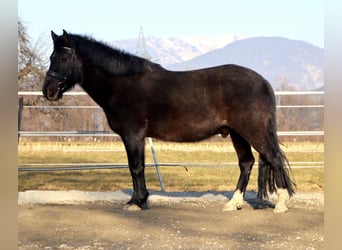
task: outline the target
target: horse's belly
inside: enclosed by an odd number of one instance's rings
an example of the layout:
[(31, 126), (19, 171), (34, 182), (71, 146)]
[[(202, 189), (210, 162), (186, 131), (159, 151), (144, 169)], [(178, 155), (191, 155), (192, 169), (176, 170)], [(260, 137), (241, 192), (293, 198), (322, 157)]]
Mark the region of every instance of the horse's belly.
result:
[(152, 126), (149, 126), (147, 137), (153, 137), (159, 139), (168, 141), (183, 142), (190, 142), (199, 141), (207, 138), (219, 133), (219, 127), (217, 124), (213, 124), (212, 121), (206, 122), (208, 121), (200, 121), (202, 122), (194, 121), (190, 122), (180, 121), (176, 121), (178, 122), (160, 123), (152, 124)]

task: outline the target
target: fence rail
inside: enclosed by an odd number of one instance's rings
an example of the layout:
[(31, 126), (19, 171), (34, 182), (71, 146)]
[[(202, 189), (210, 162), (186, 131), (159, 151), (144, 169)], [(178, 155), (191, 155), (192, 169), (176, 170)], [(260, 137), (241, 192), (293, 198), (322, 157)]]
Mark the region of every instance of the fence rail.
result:
[[(109, 169), (113, 169), (128, 168), (127, 164), (100, 163), (37, 163), (35, 164), (17, 164), (21, 167), (18, 168), (19, 171), (29, 171), (27, 172), (36, 171), (43, 171), (41, 172), (50, 171), (55, 171), (78, 170), (92, 170)], [(189, 167), (220, 168), (224, 167), (237, 168), (237, 162), (231, 162), (212, 164), (194, 163), (196, 162), (190, 163), (186, 162), (182, 163), (160, 163), (159, 166), (174, 167), (183, 167), (187, 172)], [(324, 162), (291, 162), (291, 169), (317, 168), (324, 168)], [(155, 163), (146, 163), (145, 166), (148, 167), (155, 167)], [(258, 162), (253, 165), (258, 166)]]
[[(73, 137), (78, 136), (76, 137), (83, 136), (106, 136), (117, 137), (118, 135), (110, 131), (18, 131), (18, 134), (21, 136), (35, 137), (36, 136), (43, 136), (50, 137), (48, 136), (59, 137)], [(279, 131), (277, 132), (278, 136), (324, 136), (324, 131)]]

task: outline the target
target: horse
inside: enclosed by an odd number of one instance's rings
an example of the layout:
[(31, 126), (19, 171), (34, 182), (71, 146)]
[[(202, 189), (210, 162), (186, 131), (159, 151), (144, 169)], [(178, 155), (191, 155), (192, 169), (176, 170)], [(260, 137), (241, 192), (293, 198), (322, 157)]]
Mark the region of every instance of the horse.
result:
[(285, 212), (288, 208), (286, 203), (294, 193), (295, 184), (290, 175), (290, 168), (284, 152), (280, 149), (276, 129), (276, 112), (274, 92), (269, 82), (256, 72), (251, 69), (237, 65), (231, 64), (189, 71), (169, 71), (160, 65), (110, 46), (91, 37), (67, 32), (63, 29), (63, 34), (59, 36), (52, 31), (53, 51), (50, 57), (50, 65), (46, 74), (42, 90), (44, 97), (51, 101), (59, 100), (65, 92), (71, 89), (77, 84), (103, 109), (111, 129), (120, 136), (125, 147), (133, 186), (132, 197), (123, 208), (130, 210), (138, 210), (147, 209), (149, 192), (146, 187), (144, 171), (145, 167), (144, 145), (146, 137), (175, 142), (196, 142), (220, 134), (225, 139), (229, 134), (237, 154), (240, 173), (237, 185), (232, 197), (223, 207), (223, 211), (241, 210), (244, 200), (244, 195), (255, 160), (251, 150), (252, 146), (259, 153), (258, 189), (257, 196), (258, 202), (268, 198), (268, 194), (276, 192), (278, 199), (273, 212)]

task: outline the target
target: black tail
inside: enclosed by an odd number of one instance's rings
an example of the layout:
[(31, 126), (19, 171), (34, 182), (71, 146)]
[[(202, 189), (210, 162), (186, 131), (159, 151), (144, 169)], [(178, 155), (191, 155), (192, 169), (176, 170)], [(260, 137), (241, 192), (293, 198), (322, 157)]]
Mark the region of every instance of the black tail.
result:
[(275, 124), (271, 121), (269, 125), (268, 135), (271, 146), (272, 154), (274, 157), (267, 159), (264, 155), (260, 154), (259, 161), (258, 187), (258, 199), (268, 198), (268, 192), (272, 193), (276, 191), (276, 182), (274, 173), (276, 168), (280, 171), (280, 175), (284, 184), (290, 196), (294, 194), (293, 186), (296, 187), (296, 183), (292, 180), (291, 181), (290, 174), (293, 178), (293, 176), (290, 165), (284, 153), (280, 148)]

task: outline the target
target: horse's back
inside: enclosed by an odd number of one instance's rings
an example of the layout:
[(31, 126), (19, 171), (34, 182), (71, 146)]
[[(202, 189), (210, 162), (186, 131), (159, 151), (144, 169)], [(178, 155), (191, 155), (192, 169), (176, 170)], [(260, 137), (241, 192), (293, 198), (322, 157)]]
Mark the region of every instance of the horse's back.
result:
[(160, 81), (160, 85), (157, 92), (153, 96), (157, 98), (165, 98), (177, 102), (178, 105), (187, 105), (194, 106), (195, 110), (202, 109), (207, 111), (220, 110), (224, 111), (236, 109), (273, 109), (275, 104), (274, 92), (268, 81), (256, 72), (248, 68), (232, 64), (190, 71), (178, 72), (167, 72), (164, 77), (165, 79)]
[(216, 67), (191, 71), (177, 72), (167, 71), (161, 72), (156, 76), (152, 76), (155, 80), (154, 84), (149, 85), (152, 97), (148, 103), (148, 113), (149, 129), (151, 136), (155, 136), (161, 139), (181, 141), (194, 141), (206, 138), (215, 134), (221, 133), (228, 134), (227, 129), (230, 128), (246, 126), (246, 122), (252, 122), (263, 117), (267, 117), (267, 113), (272, 113), (270, 107), (273, 103), (272, 90), (266, 80), (261, 76), (250, 69), (235, 65), (225, 65)]

